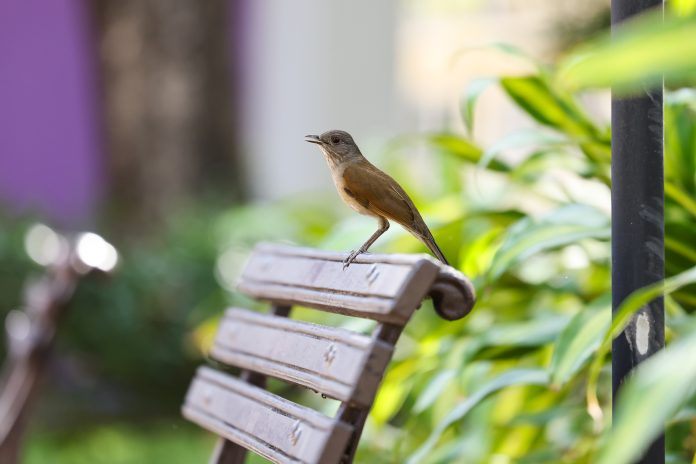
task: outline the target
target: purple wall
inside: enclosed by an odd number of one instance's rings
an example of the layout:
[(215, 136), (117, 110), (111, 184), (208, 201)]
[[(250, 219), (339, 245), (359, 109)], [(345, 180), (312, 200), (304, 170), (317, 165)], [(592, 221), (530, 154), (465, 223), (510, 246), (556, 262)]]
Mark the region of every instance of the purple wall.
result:
[(1, 0), (0, 5), (0, 203), (14, 210), (33, 211), (68, 224), (77, 224), (87, 220), (97, 201), (101, 171), (100, 121), (98, 117), (95, 56), (92, 52), (86, 3), (80, 0)]

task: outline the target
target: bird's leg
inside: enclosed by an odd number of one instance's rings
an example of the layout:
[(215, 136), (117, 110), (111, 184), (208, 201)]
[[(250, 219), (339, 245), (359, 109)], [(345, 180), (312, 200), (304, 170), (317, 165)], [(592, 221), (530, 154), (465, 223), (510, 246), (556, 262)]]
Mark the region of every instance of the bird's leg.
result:
[(343, 269), (346, 269), (360, 254), (365, 253), (374, 242), (385, 232), (389, 229), (389, 222), (385, 218), (381, 217), (379, 219), (380, 224), (378, 229), (370, 237), (358, 250), (352, 251), (349, 255), (343, 262)]

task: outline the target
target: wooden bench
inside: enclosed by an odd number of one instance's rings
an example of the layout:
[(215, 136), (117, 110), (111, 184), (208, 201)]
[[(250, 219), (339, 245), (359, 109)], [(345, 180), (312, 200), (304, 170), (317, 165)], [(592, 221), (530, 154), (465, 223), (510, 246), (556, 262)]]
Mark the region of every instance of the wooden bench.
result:
[[(430, 295), (439, 315), (448, 320), (460, 319), (470, 312), (475, 301), (473, 286), (461, 273), (425, 255), (362, 255), (347, 269), (343, 269), (345, 254), (285, 246), (262, 244), (255, 249), (245, 267), (238, 288), (244, 294), (272, 303), (272, 313), (265, 314), (234, 308), (227, 311), (220, 325), (210, 355), (218, 362), (243, 369), (239, 378), (208, 367), (200, 367), (188, 392), (182, 411), (186, 418), (221, 436), (210, 463), (243, 463), (247, 448), (277, 463), (328, 463), (351, 462), (366, 418), (401, 331), (424, 299)], [(305, 387), (341, 402), (338, 412), (331, 417), (268, 392), (264, 388), (266, 375)], [(341, 328), (323, 326), (287, 318), (292, 304), (378, 321), (371, 337)]]

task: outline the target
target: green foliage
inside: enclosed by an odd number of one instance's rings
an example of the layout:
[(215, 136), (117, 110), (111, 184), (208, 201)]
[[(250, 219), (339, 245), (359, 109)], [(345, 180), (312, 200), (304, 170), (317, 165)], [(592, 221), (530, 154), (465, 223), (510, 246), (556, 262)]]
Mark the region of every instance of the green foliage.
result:
[(108, 426), (98, 425), (81, 431), (79, 435), (60, 433), (41, 433), (30, 436), (30, 447), (24, 461), (29, 464), (130, 464), (157, 463), (182, 464), (207, 462), (214, 444), (213, 438), (190, 425), (181, 420), (174, 422), (160, 422), (144, 426), (133, 427), (121, 423)]
[(583, 366), (593, 353), (599, 347), (603, 337), (609, 327), (611, 319), (611, 294), (606, 294), (594, 301), (583, 310), (578, 312), (566, 326), (558, 338), (550, 365), (551, 376), (550, 381), (552, 386), (558, 388), (570, 380)]
[[(145, 241), (123, 242), (104, 233), (120, 250), (120, 264), (113, 277), (85, 279), (80, 285), (73, 303), (61, 323), (56, 349), (57, 369), (51, 373), (52, 387), (41, 392), (43, 400), (37, 412), (40, 429), (53, 429), (51, 418), (60, 417), (61, 429), (80, 431), (88, 422), (133, 419), (147, 420), (177, 415), (185, 391), (202, 356), (200, 344), (205, 342), (197, 328), (209, 321), (215, 321), (223, 309), (234, 304), (248, 304), (230, 291), (246, 255), (257, 240), (293, 240), (299, 243), (311, 243), (324, 236), (335, 219), (331, 204), (299, 197), (277, 204), (260, 204), (237, 208), (221, 213), (200, 209), (175, 216), (162, 233)], [(24, 249), (24, 235), (33, 221), (14, 218), (0, 222), (0, 316), (3, 320), (6, 312), (20, 305), (24, 281), (41, 273), (42, 269), (30, 260)]]
[(488, 270), (487, 276), (490, 282), (496, 280), (506, 271), (515, 265), (543, 251), (557, 249), (563, 246), (572, 244), (584, 239), (608, 239), (610, 235), (610, 225), (606, 215), (587, 205), (575, 204), (567, 204), (546, 214), (538, 220), (528, 217), (519, 221), (509, 228), (501, 245), (497, 250)]
[(466, 94), (461, 103), (462, 120), (465, 124), (468, 134), (473, 134), (474, 124), (474, 109), (477, 101), (480, 96), (489, 86), (495, 82), (495, 80), (490, 78), (480, 78), (472, 81), (468, 87)]
[[(598, 462), (605, 464), (617, 462), (630, 462), (640, 456), (642, 450), (638, 447), (626, 446), (626, 443), (649, 443), (660, 433), (664, 423), (674, 417), (696, 391), (696, 366), (690, 361), (696, 348), (696, 318), (689, 318), (689, 330), (685, 336), (646, 362), (626, 383), (618, 403), (616, 424), (603, 443), (598, 456)], [(604, 354), (608, 351), (610, 340), (621, 332), (632, 315), (637, 313), (656, 297), (667, 294), (685, 285), (696, 283), (696, 265), (690, 270), (669, 278), (662, 283), (641, 289), (627, 298), (618, 309), (606, 338), (596, 358), (595, 366), (601, 363)], [(638, 315), (638, 323), (650, 328), (652, 322), (644, 315)]]
[(562, 65), (558, 81), (571, 88), (610, 87), (627, 93), (639, 90), (646, 86), (656, 86), (662, 82), (663, 76), (667, 85), (679, 85), (685, 82), (693, 83), (696, 70), (696, 18), (692, 1), (672, 1), (674, 7), (664, 15), (658, 10), (627, 22), (618, 33), (604, 36), (594, 41), (585, 44), (567, 58)]
[(445, 431), (449, 426), (459, 421), (474, 407), (487, 397), (492, 394), (504, 388), (512, 386), (539, 385), (544, 385), (548, 383), (548, 373), (543, 369), (513, 369), (505, 372), (484, 385), (460, 403), (440, 422), (424, 444), (408, 459), (407, 464), (415, 464), (424, 461), (434, 446)]
[[(668, 452), (673, 462), (687, 462), (695, 450), (688, 426), (691, 416), (682, 409), (690, 402), (696, 368), (684, 367), (696, 319), (693, 292), (696, 266), (694, 208), (695, 143), (694, 92), (686, 89), (666, 95), (666, 219), (667, 273), (671, 279), (628, 299), (618, 321), (610, 325), (609, 216), (591, 197), (574, 193), (571, 184), (589, 187), (608, 203), (610, 148), (610, 129), (596, 125), (571, 94), (554, 84), (556, 76), (547, 70), (532, 76), (499, 79), (499, 85), (541, 128), (511, 135), (486, 149), (470, 138), (447, 132), (424, 138), (432, 149), (434, 169), (458, 170), (460, 182), (448, 182), (445, 195), (452, 195), (461, 203), (450, 216), (440, 208), (443, 192), (420, 191), (418, 179), (423, 173), (402, 172), (398, 180), (411, 191), (435, 228), (435, 239), (442, 241), (460, 269), (474, 278), (480, 299), (470, 319), (456, 323), (441, 322), (423, 310), (407, 329), (408, 346), (388, 373), (360, 453), (365, 461), (445, 463), (450, 462), (490, 462), (494, 455), (521, 462), (628, 462), (659, 430), (663, 422), (668, 421)], [(627, 384), (627, 398), (619, 405), (616, 430), (611, 434), (605, 416), (610, 410), (609, 360), (605, 357), (612, 338), (644, 304), (661, 294), (669, 294), (670, 335), (684, 337)], [(479, 81), (465, 99), (463, 115), (467, 129), (474, 126), (469, 119), (482, 85)], [(397, 236), (385, 249), (407, 251), (406, 241)], [(511, 163), (505, 152), (513, 148), (527, 155)], [(567, 184), (554, 191), (548, 187), (560, 178)], [(675, 395), (664, 401), (674, 381)], [(486, 182), (485, 199), (477, 183)]]
[(675, 343), (646, 362), (636, 374), (627, 381), (618, 402), (618, 407), (613, 430), (608, 435), (599, 451), (597, 459), (597, 464), (609, 464), (619, 462), (631, 462), (639, 457), (642, 451), (640, 447), (626, 446), (626, 443), (649, 443), (660, 433), (664, 423), (673, 418), (696, 391), (696, 369), (687, 367), (693, 365), (693, 354), (696, 349), (696, 332), (692, 332), (688, 337)]

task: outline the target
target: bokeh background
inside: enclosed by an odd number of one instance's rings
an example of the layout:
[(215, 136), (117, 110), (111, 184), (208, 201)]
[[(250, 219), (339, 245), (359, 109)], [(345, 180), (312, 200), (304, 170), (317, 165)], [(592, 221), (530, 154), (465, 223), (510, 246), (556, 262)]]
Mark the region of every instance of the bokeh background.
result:
[[(0, 315), (21, 306), (23, 282), (43, 269), (30, 256), (27, 235), (39, 222), (58, 231), (94, 230), (118, 247), (121, 261), (113, 277), (84, 281), (60, 329), (57, 346), (30, 421), (25, 454), (27, 463), (206, 463), (214, 438), (181, 420), (178, 410), (187, 386), (225, 307), (251, 303), (234, 292), (234, 283), (249, 250), (260, 239), (348, 251), (364, 241), (376, 225), (340, 204), (321, 156), (302, 136), (338, 128), (350, 131), (368, 158), (397, 178), (415, 200), (451, 262), (474, 279), (481, 299), (473, 316), (457, 323), (438, 322), (429, 307), (419, 313), (401, 342), (362, 441), (358, 462), (521, 462), (590, 462), (610, 418), (587, 415), (585, 398), (588, 364), (609, 325), (609, 91), (583, 92), (557, 85), (556, 64), (609, 26), (609, 1), (477, 0), (358, 0), (347, 2), (262, 0), (54, 0), (5, 0), (0, 3)], [(677, 192), (667, 202), (667, 272), (673, 276), (696, 264), (695, 98), (692, 90), (675, 84), (666, 98), (667, 178)], [(692, 409), (673, 422), (669, 441), (671, 462), (687, 462), (696, 447)], [(685, 287), (667, 300), (674, 334), (685, 333), (696, 305), (693, 288)], [(389, 252), (425, 252), (417, 241), (394, 226), (373, 248)], [(608, 368), (605, 359), (596, 388), (605, 416), (610, 416)], [(304, 311), (301, 317), (324, 322), (331, 318)], [(470, 409), (462, 401), (483, 392)]]

